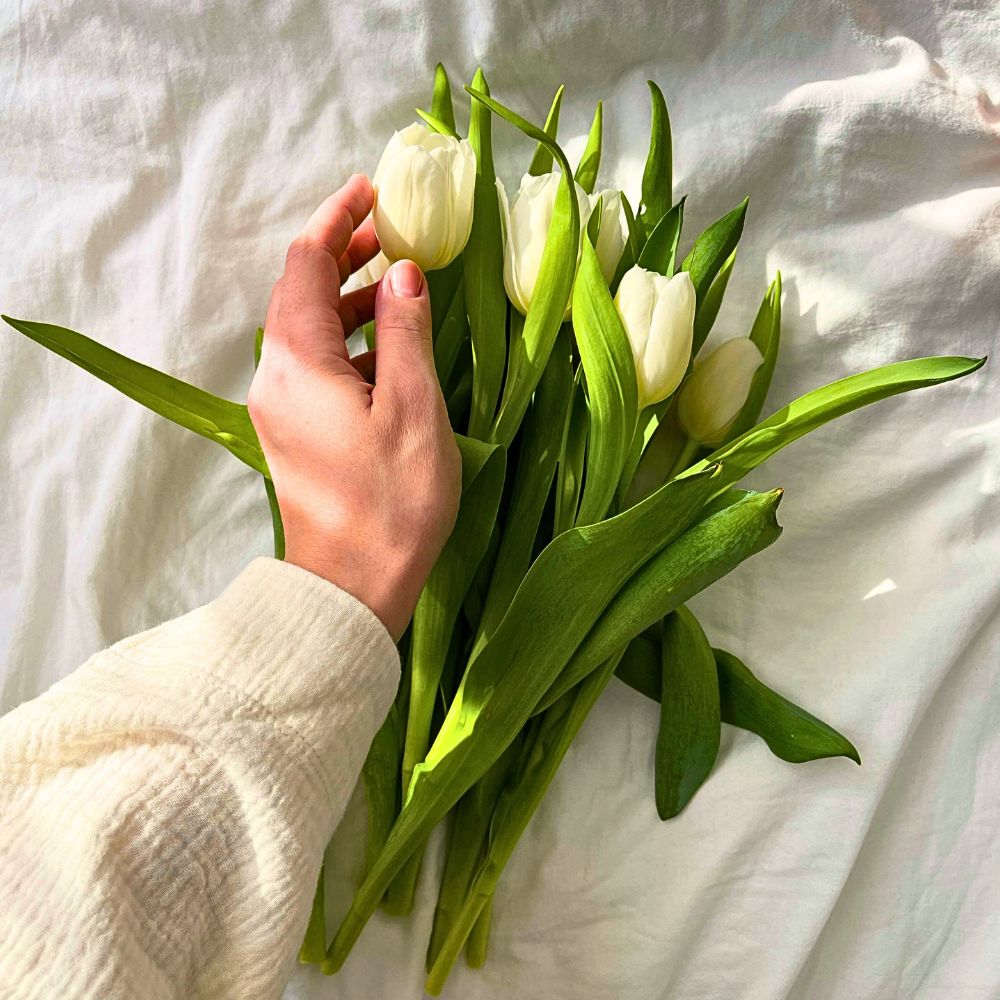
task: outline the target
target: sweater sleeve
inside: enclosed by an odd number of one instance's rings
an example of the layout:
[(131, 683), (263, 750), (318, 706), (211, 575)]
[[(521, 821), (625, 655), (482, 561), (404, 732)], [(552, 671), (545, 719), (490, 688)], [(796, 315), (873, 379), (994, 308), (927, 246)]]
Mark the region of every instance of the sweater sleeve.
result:
[(290, 564), (263, 558), (253, 561), (217, 600), (98, 653), (70, 676), (0, 720), (0, 982), (11, 997), (50, 999), (270, 998), (279, 996), (305, 929), (323, 850), (346, 805), (374, 734), (391, 706), (400, 673), (396, 648), (384, 627), (368, 608), (336, 586)]

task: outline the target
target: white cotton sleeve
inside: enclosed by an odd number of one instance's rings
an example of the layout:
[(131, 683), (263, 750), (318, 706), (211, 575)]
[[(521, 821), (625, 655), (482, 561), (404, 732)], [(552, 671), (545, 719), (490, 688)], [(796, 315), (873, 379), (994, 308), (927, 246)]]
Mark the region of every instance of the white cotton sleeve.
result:
[(328, 582), (287, 563), (261, 557), (250, 564), (220, 597), (203, 607), (103, 650), (49, 691), (0, 719), (0, 994), (20, 998), (143, 998), (267, 998), (279, 996), (305, 929), (323, 850), (345, 807), (374, 734), (390, 707), (399, 679), (399, 658), (389, 633), (367, 606)]

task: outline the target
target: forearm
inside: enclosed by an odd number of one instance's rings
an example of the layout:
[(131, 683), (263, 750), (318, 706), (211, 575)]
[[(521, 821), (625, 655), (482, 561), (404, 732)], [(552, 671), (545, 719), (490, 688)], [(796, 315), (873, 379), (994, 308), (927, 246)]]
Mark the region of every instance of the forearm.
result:
[(102, 652), (61, 683), (0, 721), (0, 982), (22, 984), (18, 996), (114, 997), (277, 996), (304, 929), (323, 847), (343, 811), (370, 741), (389, 708), (398, 677), (398, 658), (389, 635), (370, 611), (343, 591), (295, 566), (257, 559), (217, 601)]

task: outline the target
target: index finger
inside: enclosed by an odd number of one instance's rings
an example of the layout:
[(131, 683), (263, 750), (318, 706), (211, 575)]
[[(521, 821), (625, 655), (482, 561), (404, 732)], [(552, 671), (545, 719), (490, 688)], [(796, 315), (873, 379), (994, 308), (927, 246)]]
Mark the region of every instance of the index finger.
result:
[(360, 226), (372, 209), (374, 198), (371, 182), (365, 175), (355, 174), (336, 192), (328, 197), (311, 216), (301, 233), (301, 237), (322, 246), (330, 252), (336, 261), (347, 251), (353, 232)]

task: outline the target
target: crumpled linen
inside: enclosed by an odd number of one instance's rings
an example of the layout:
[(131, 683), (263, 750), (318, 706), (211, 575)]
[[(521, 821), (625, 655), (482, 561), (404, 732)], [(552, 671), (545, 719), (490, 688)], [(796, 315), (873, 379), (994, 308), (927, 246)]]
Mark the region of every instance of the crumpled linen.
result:
[[(747, 230), (714, 339), (745, 334), (768, 281), (779, 268), (785, 281), (783, 348), (769, 409), (821, 383), (879, 363), (930, 353), (992, 353), (1000, 324), (1000, 253), (1000, 21), (990, 3), (798, 2), (699, 4), (432, 3), (194, 0), (181, 4), (22, 1), (1, 11), (3, 131), (0, 308), (11, 315), (62, 323), (225, 396), (242, 398), (252, 371), (252, 340), (287, 244), (318, 201), (353, 170), (372, 170), (386, 137), (428, 102), (434, 61), (444, 60), (457, 87), (482, 63), (495, 95), (539, 121), (557, 84), (568, 86), (561, 133), (570, 155), (580, 155), (595, 100), (605, 98), (606, 181), (616, 180), (635, 202), (646, 149), (648, 76), (664, 86), (674, 123), (677, 194), (685, 193), (688, 237), (750, 194)], [(1000, 853), (1000, 687), (997, 683), (1000, 450), (999, 378), (992, 364), (971, 379), (893, 399), (831, 425), (777, 456), (749, 479), (754, 487), (785, 486), (782, 540), (693, 602), (713, 642), (742, 654), (763, 679), (844, 731), (861, 749), (863, 768), (839, 759), (794, 767), (772, 757), (756, 737), (726, 727), (716, 772), (680, 819), (660, 824), (651, 799), (655, 706), (615, 681), (595, 709), (505, 874), (496, 902), (490, 958), (483, 971), (455, 970), (448, 996), (708, 1000), (986, 1000), (1000, 995)], [(162, 421), (11, 331), (0, 335), (0, 680), (4, 710), (36, 695), (99, 648), (213, 598), (253, 555), (269, 551), (269, 522), (260, 479), (214, 446)], [(298, 969), (287, 998), (418, 998), (441, 839), (426, 863), (419, 910), (409, 923), (378, 914), (337, 978)], [(360, 794), (330, 849), (330, 910), (342, 911), (358, 872), (364, 806)], [(497, 121), (503, 179), (516, 185), (532, 145)]]

